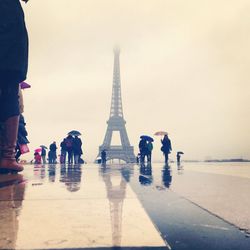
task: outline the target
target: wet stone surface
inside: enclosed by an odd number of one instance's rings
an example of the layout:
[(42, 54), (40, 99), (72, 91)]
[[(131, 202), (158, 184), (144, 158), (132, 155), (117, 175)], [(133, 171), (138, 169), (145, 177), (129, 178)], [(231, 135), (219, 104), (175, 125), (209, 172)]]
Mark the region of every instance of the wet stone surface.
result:
[(0, 175), (0, 249), (137, 249), (186, 249), (190, 250), (201, 249), (237, 249), (250, 250), (250, 233), (250, 202), (248, 198), (250, 187), (250, 164), (235, 165), (225, 164), (188, 164), (178, 166), (173, 164), (166, 166), (162, 164), (143, 165), (108, 165), (104, 167), (96, 165), (68, 166), (62, 165), (27, 165), (23, 174)]

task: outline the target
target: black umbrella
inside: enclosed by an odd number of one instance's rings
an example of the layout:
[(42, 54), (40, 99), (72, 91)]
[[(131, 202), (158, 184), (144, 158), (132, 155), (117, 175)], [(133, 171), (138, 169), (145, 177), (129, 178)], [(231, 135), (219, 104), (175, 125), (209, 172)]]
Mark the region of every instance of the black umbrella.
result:
[(69, 132), (68, 135), (76, 136), (80, 136), (82, 134), (80, 132), (76, 130), (73, 130)]
[(178, 151), (177, 154), (184, 154), (184, 152), (180, 151)]
[(43, 148), (47, 149), (48, 148), (44, 145), (40, 145), (41, 148)]
[(153, 138), (147, 135), (143, 135), (139, 137), (142, 139), (146, 139), (144, 140), (152, 142), (155, 140)]

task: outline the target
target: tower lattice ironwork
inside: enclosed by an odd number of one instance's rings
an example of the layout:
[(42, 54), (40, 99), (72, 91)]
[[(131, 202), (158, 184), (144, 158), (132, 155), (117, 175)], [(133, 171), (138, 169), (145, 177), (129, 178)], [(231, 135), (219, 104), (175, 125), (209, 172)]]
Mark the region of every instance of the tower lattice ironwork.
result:
[[(128, 163), (135, 162), (134, 148), (130, 144), (125, 125), (126, 121), (124, 120), (123, 111), (121, 92), (120, 64), (120, 49), (115, 47), (114, 52), (114, 63), (113, 78), (112, 99), (111, 103), (110, 116), (107, 122), (108, 125), (103, 143), (99, 148), (99, 157), (103, 149), (107, 154), (107, 160), (117, 159), (122, 160)], [(111, 145), (113, 132), (119, 131), (121, 141), (121, 145)]]

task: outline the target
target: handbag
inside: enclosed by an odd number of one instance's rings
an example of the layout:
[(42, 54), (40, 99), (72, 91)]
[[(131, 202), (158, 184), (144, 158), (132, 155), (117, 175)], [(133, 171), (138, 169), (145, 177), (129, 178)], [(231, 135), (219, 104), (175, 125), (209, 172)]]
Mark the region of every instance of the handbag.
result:
[(27, 144), (19, 144), (19, 146), (21, 154), (24, 154), (30, 152), (29, 148)]

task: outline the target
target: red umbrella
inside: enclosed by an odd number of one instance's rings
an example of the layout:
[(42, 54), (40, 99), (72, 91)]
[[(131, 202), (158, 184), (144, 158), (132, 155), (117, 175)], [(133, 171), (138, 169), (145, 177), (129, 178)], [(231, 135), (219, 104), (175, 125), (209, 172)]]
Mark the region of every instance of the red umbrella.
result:
[(21, 82), (20, 85), (21, 89), (24, 89), (32, 87), (31, 86), (31, 85), (25, 82)]
[(35, 152), (39, 153), (40, 152), (43, 150), (41, 148), (37, 148), (36, 150), (35, 148)]

